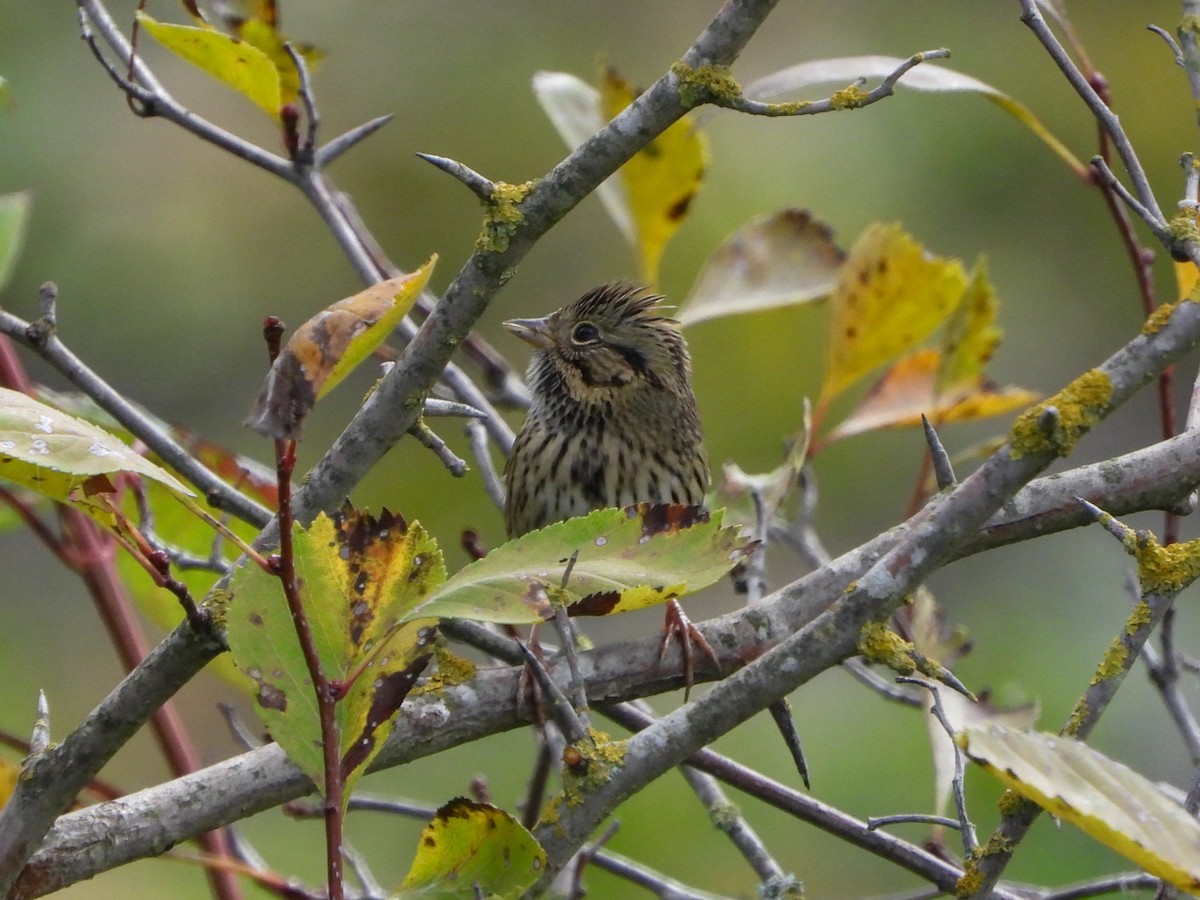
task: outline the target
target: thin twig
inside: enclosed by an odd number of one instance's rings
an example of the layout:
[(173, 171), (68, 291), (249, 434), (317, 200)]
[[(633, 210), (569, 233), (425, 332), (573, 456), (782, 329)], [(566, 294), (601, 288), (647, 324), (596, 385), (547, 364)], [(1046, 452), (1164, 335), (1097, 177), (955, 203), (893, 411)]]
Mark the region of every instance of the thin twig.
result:
[(1165, 245), (1170, 246), (1172, 236), (1166, 222), (1161, 218), (1161, 214), (1145, 205), (1124, 186), (1101, 156), (1095, 156), (1090, 160), (1090, 164), (1104, 185), (1113, 191), (1147, 226), (1155, 236)]
[(886, 816), (870, 817), (866, 820), (868, 828), (872, 830), (896, 824), (930, 824), (960, 831), (963, 823), (958, 819), (943, 816), (926, 814), (896, 814)]
[(29, 338), (30, 323), (4, 310), (0, 310), (0, 332), (35, 352), (145, 444), (169, 466), (204, 494), (209, 504), (261, 528), (270, 518), (270, 513), (252, 500), (226, 484), (200, 463), (157, 422), (123, 396), (69, 350), (56, 335), (46, 335), (43, 340), (34, 341)]
[(718, 106), (747, 114), (771, 117), (788, 117), (820, 114), (841, 110), (862, 108), (893, 95), (896, 85), (904, 74), (924, 62), (931, 60), (948, 58), (951, 52), (943, 47), (914, 54), (904, 61), (877, 86), (868, 92), (861, 91), (861, 81), (827, 99), (786, 103), (771, 103), (753, 100), (738, 92), (728, 95), (713, 93), (704, 99)]
[(575, 743), (585, 738), (587, 734), (587, 729), (574, 709), (571, 701), (555, 682), (541, 661), (523, 642), (517, 642), (521, 648), (527, 667), (550, 702), (550, 707), (555, 720), (568, 742)]
[(1068, 55), (1043, 18), (1035, 0), (1021, 0), (1022, 13), (1021, 20), (1032, 30), (1048, 53), (1111, 139), (1133, 183), (1139, 209), (1145, 212), (1147, 224), (1152, 227), (1165, 228), (1166, 221), (1158, 205), (1139, 159), (1117, 117), (1102, 100)]
[(941, 701), (940, 693), (936, 685), (923, 679), (906, 676), (897, 677), (897, 682), (916, 685), (929, 691), (932, 698), (932, 704), (930, 712), (940, 724), (953, 748), (954, 758), (954, 772), (951, 784), (959, 824), (958, 829), (961, 833), (965, 857), (972, 858), (978, 846), (977, 834), (967, 812), (964, 783), (965, 771), (962, 752), (957, 743), (955, 732), (948, 719)]
[(463, 477), (469, 470), (467, 463), (453, 452), (441, 437), (431, 430), (422, 418), (417, 420), (409, 432), (425, 447), (433, 452), (453, 477)]
[(498, 509), (503, 509), (505, 502), (505, 486), (497, 471), (491, 455), (487, 429), (481, 422), (473, 420), (466, 423), (465, 430), (471, 451), (482, 479), (483, 486), (489, 498)]

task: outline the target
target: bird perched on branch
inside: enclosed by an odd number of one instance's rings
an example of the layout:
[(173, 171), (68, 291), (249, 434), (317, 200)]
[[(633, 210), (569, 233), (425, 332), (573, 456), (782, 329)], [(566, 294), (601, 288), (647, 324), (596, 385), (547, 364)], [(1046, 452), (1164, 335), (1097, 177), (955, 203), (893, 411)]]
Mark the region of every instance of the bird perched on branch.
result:
[[(535, 347), (526, 376), (533, 400), (507, 463), (505, 519), (510, 538), (598, 508), (626, 506), (645, 501), (702, 505), (710, 477), (696, 401), (691, 384), (691, 360), (677, 321), (663, 315), (658, 303), (664, 298), (641, 286), (625, 283), (603, 284), (545, 318), (505, 321), (506, 328)], [(692, 640), (716, 663), (716, 654), (674, 601), (670, 601), (663, 648), (672, 636), (681, 639), (688, 685), (692, 677), (691, 646)]]

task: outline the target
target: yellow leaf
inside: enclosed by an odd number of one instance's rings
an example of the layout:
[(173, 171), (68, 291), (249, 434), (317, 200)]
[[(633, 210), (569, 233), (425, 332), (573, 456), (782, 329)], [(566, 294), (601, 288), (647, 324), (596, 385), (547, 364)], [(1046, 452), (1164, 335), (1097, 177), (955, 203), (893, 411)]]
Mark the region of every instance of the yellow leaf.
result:
[(396, 896), (402, 900), (410, 898), (463, 898), (520, 896), (536, 879), (545, 866), (546, 855), (533, 836), (511, 815), (489, 804), (457, 798), (440, 808), (421, 834), (413, 863)]
[(4, 807), (12, 793), (20, 776), (21, 771), (19, 766), (6, 758), (0, 756), (0, 810)]
[(897, 224), (874, 224), (858, 239), (841, 271), (836, 288), (830, 298), (831, 308), (827, 366), (818, 409), (863, 375), (907, 351), (929, 335), (959, 303), (966, 286), (966, 277), (960, 262), (932, 256)]
[(1181, 301), (1192, 296), (1197, 284), (1200, 280), (1200, 271), (1194, 263), (1189, 262), (1175, 262), (1174, 266), (1178, 288), (1177, 296)]
[[(300, 86), (299, 70), (285, 48), (286, 38), (276, 30), (273, 23), (260, 18), (249, 18), (236, 25), (235, 32), (240, 39), (262, 51), (270, 60), (278, 72), (281, 98), (282, 103), (293, 103), (298, 99)], [(321, 53), (311, 46), (293, 44), (294, 48), (304, 59), (310, 68), (321, 58)]]
[(959, 740), (969, 758), (981, 765), (1009, 787), (1059, 817), (1075, 825), (1096, 840), (1123, 855), (1148, 872), (1192, 894), (1200, 894), (1200, 825), (1182, 806), (1166, 797), (1154, 784), (1136, 772), (1076, 740), (1043, 733), (1023, 732), (994, 725), (984, 728), (967, 726)]
[(1003, 331), (994, 325), (998, 304), (994, 289), (987, 276), (986, 264), (981, 260), (971, 275), (971, 279), (961, 300), (947, 322), (942, 343), (941, 366), (937, 376), (937, 390), (939, 394), (945, 394), (977, 384), (1002, 337)]
[(935, 423), (967, 421), (999, 415), (1026, 407), (1040, 397), (1036, 393), (1013, 387), (1002, 389), (982, 375), (975, 376), (972, 383), (959, 385), (952, 393), (936, 394), (936, 377), (941, 368), (941, 354), (935, 349), (927, 348), (904, 357), (886, 370), (855, 409), (828, 435), (829, 442), (871, 430), (916, 425), (923, 414)]
[[(642, 280), (652, 285), (657, 283), (660, 259), (665, 246), (686, 215), (691, 201), (702, 186), (708, 163), (707, 141), (690, 118), (686, 117), (676, 122), (627, 162), (619, 171), (626, 188), (637, 234)], [(609, 120), (634, 101), (638, 93), (611, 68), (606, 68), (601, 85), (602, 111)]]
[(1041, 398), (1039, 393), (1016, 387), (1000, 388), (985, 378), (974, 392), (945, 407), (939, 407), (936, 415), (938, 423), (969, 421), (1005, 414), (1028, 406)]
[(289, 340), (271, 367), (247, 424), (258, 433), (274, 438), (298, 439), (301, 424), (317, 400), (323, 397), (383, 342), (410, 308), (427, 283), (437, 259), (435, 254), (420, 268), (412, 273), (376, 284), (323, 310), (299, 327)]
[(180, 57), (221, 81), (250, 100), (274, 119), (278, 120), (282, 101), (280, 75), (271, 59), (260, 49), (209, 27), (185, 26), (158, 22), (140, 11), (136, 16), (141, 26), (162, 45)]

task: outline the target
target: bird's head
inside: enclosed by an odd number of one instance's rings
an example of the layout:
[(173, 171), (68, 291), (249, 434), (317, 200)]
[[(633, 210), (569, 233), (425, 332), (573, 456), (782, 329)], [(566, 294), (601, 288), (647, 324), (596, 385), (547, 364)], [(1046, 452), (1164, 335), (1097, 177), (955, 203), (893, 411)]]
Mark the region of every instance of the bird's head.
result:
[(597, 287), (570, 304), (543, 318), (510, 320), (504, 323), (510, 331), (536, 348), (529, 370), (530, 387), (535, 395), (563, 388), (577, 401), (608, 400), (644, 390), (690, 391), (690, 357), (676, 321), (661, 314), (661, 296), (640, 285), (613, 283)]

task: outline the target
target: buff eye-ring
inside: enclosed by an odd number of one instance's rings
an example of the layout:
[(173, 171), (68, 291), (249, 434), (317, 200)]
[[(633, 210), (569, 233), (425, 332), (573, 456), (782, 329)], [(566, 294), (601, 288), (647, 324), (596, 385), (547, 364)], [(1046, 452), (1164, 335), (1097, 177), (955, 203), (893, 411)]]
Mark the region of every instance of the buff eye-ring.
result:
[(599, 339), (599, 331), (597, 327), (589, 322), (584, 322), (575, 326), (572, 332), (572, 339), (574, 343), (579, 344), (593, 343)]

